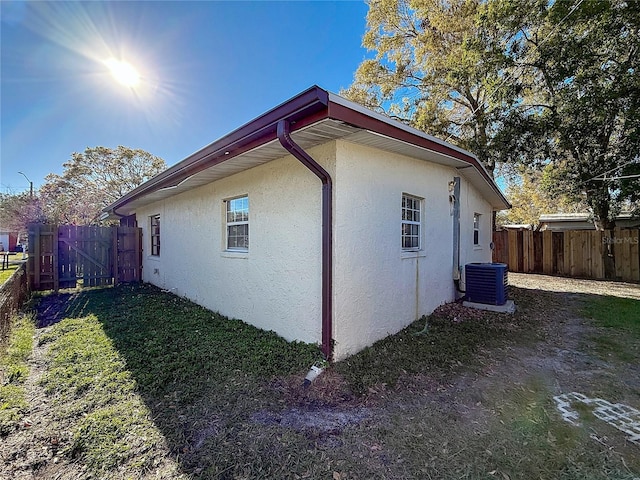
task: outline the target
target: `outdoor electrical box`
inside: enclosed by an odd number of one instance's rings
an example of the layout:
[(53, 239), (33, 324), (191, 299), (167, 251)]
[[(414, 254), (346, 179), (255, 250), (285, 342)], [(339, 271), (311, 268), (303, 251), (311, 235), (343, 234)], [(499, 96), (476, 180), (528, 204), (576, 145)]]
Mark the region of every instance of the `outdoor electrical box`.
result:
[(503, 263), (471, 263), (465, 265), (465, 280), (466, 300), (470, 302), (493, 305), (503, 305), (507, 302), (508, 296), (508, 274), (507, 265)]

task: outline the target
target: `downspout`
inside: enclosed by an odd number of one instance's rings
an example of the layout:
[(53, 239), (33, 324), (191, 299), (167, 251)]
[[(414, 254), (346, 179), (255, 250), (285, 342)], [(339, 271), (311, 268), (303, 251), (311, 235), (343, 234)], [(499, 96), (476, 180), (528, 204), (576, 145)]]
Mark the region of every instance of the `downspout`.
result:
[(279, 120), (277, 126), (277, 136), (282, 146), (304, 165), (322, 181), (322, 314), (322, 342), (321, 349), (327, 360), (331, 360), (332, 350), (332, 181), (329, 173), (292, 140), (290, 133), (290, 124), (288, 120)]
[(450, 200), (453, 204), (453, 274), (453, 280), (457, 291), (461, 293), (467, 293), (460, 288), (461, 273), (460, 270), (460, 177), (454, 177), (453, 182), (452, 189), (450, 189)]

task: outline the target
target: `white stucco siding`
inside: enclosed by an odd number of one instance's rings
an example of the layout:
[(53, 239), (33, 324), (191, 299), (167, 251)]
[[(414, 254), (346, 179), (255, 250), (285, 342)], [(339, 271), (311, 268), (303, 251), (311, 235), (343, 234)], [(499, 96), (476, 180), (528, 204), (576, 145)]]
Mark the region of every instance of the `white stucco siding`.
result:
[[(479, 193), (471, 184), (461, 177), (460, 228), (460, 264), (463, 268), (465, 264), (475, 262), (492, 262), (492, 252), (490, 246), (492, 239), (492, 207)], [(478, 245), (474, 245), (474, 213), (480, 214), (479, 233), (479, 240)]]
[[(454, 286), (452, 280), (453, 231), (448, 185), (456, 174), (455, 170), (427, 162), (339, 140), (336, 148), (334, 267), (334, 318), (335, 358), (341, 359), (390, 334), (397, 332), (422, 315), (431, 313), (438, 305), (454, 299)], [(401, 246), (401, 203), (403, 193), (422, 197), (422, 250), (418, 253), (403, 253)]]
[[(148, 206), (136, 212), (139, 225), (143, 227), (144, 242), (143, 279), (227, 316), (241, 319), (260, 328), (275, 331), (286, 339), (317, 343), (321, 341), (321, 181), (292, 156), (288, 156)], [(249, 253), (225, 252), (224, 200), (243, 195), (249, 196)], [(149, 215), (161, 214), (161, 254), (159, 258), (150, 257)], [(313, 158), (334, 174), (335, 142), (309, 150)]]

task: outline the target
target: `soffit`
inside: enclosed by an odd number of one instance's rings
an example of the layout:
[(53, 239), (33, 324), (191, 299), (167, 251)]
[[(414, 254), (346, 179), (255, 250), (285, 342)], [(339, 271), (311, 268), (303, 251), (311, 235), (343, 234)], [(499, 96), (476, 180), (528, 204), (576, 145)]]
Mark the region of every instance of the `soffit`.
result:
[[(230, 158), (191, 176), (181, 180), (174, 185), (150, 192), (129, 202), (117, 211), (121, 214), (132, 214), (136, 209), (148, 204), (165, 199), (184, 192), (261, 165), (290, 154), (280, 143), (276, 138), (253, 149)], [(306, 150), (333, 140), (346, 137), (359, 130), (342, 122), (330, 119), (326, 119), (322, 121), (295, 132), (291, 135), (295, 142)]]
[[(338, 120), (327, 118), (292, 133), (293, 140), (306, 150), (333, 140), (340, 139), (374, 148), (423, 160), (458, 169), (461, 175), (468, 179), (497, 210), (505, 207), (503, 201), (479, 171), (466, 161), (378, 133), (352, 126)], [(290, 154), (278, 141), (274, 139), (243, 153), (234, 156), (179, 181), (175, 185), (159, 189), (132, 200), (118, 210), (119, 214), (131, 214), (143, 206), (184, 192), (261, 165)], [(366, 163), (361, 167), (366, 169)]]

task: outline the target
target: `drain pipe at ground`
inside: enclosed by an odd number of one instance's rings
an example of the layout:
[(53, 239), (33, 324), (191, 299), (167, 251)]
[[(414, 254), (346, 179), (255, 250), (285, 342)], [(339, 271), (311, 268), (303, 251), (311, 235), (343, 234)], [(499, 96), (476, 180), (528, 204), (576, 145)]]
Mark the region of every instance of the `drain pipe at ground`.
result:
[(449, 183), (449, 189), (450, 193), (449, 198), (452, 204), (453, 228), (453, 281), (456, 288), (457, 292), (464, 294), (467, 292), (461, 289), (460, 286), (461, 275), (460, 268), (460, 177), (454, 177), (452, 182)]
[(290, 133), (290, 124), (288, 120), (279, 120), (277, 126), (277, 136), (282, 146), (288, 151), (321, 180), (322, 184), (322, 311), (322, 343), (321, 348), (326, 360), (330, 361), (332, 354), (332, 237), (332, 181), (329, 173), (292, 140)]

